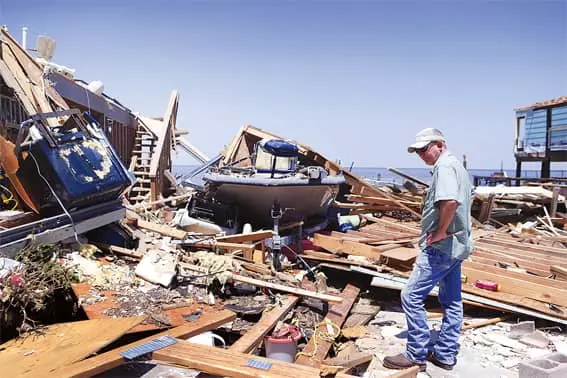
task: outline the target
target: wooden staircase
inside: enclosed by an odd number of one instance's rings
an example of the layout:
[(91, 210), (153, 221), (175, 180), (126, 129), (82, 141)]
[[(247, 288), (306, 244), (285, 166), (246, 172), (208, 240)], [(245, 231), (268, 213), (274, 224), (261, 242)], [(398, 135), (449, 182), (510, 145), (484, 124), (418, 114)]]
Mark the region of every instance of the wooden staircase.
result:
[(136, 182), (130, 190), (129, 200), (132, 205), (143, 201), (149, 201), (150, 199), (151, 184), (150, 175), (150, 163), (156, 146), (157, 140), (156, 136), (139, 121), (136, 133), (134, 149), (132, 151), (132, 155), (130, 169), (136, 176)]

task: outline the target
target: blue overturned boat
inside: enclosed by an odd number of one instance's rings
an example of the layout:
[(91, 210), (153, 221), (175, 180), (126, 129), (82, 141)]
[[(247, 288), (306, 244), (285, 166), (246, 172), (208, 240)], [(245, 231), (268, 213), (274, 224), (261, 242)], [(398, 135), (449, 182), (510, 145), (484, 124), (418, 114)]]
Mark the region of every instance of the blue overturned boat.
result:
[(327, 210), (337, 196), (341, 184), (346, 182), (342, 174), (330, 176), (325, 168), (318, 166), (303, 166), (299, 164), (299, 153), (297, 145), (286, 141), (275, 139), (263, 139), (254, 145), (254, 152), (250, 158), (252, 165), (245, 167), (236, 167), (232, 165), (213, 168), (203, 176), (208, 196), (219, 202), (238, 207), (240, 221), (250, 223), (256, 227), (271, 226), (281, 207), (281, 221), (304, 220), (326, 217)]

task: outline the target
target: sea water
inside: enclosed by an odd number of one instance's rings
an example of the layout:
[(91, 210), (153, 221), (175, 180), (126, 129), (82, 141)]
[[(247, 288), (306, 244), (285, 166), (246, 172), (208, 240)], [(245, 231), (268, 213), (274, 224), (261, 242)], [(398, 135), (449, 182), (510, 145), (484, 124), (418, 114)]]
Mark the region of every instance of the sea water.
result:
[[(404, 178), (390, 171), (384, 167), (353, 167), (351, 171), (354, 174), (362, 178), (365, 178), (371, 181), (376, 181), (390, 183), (403, 184)], [(396, 168), (400, 171), (408, 175), (427, 183), (431, 182), (431, 168)], [(185, 177), (199, 166), (193, 165), (173, 165), (173, 174), (178, 177)], [(500, 172), (500, 169), (469, 169), (468, 171), (472, 181), (474, 176), (490, 176), (496, 172)], [(535, 178), (540, 177), (540, 170), (523, 170), (521, 176), (527, 178)], [(551, 170), (551, 177), (567, 177), (567, 171), (563, 170)], [(505, 170), (502, 171), (509, 177), (515, 177), (515, 170)]]

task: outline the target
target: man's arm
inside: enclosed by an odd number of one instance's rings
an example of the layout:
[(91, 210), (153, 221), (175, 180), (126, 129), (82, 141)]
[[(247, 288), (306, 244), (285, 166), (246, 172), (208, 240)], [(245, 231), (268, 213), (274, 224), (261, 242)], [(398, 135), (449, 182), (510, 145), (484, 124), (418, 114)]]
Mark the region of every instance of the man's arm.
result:
[(427, 236), (426, 242), (427, 246), (444, 239), (448, 237), (447, 230), (453, 219), (457, 208), (458, 202), (454, 200), (440, 200), (438, 202), (440, 219), (438, 228)]

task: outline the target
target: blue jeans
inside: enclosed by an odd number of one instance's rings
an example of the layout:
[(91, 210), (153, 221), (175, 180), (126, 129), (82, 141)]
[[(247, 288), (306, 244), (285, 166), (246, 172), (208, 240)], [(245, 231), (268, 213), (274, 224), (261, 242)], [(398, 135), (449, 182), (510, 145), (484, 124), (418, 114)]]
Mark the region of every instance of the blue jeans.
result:
[(408, 331), (407, 341), (406, 358), (416, 363), (425, 364), (428, 352), (427, 347), (430, 337), (430, 331), (427, 322), (427, 313), (423, 302), (435, 286), (439, 282), (439, 302), (444, 311), (440, 333), (433, 351), (438, 360), (447, 364), (455, 364), (459, 345), (458, 341), (460, 336), (463, 316), (461, 292), (461, 260), (451, 258), (449, 254), (432, 247), (426, 247), (419, 255), (408, 282), (401, 293), (402, 307), (406, 315)]

